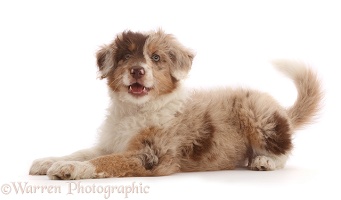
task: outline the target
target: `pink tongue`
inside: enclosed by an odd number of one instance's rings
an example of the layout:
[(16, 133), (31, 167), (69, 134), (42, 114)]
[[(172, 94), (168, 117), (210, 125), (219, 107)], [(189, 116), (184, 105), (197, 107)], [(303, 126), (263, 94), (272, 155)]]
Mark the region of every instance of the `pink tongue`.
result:
[(131, 85), (131, 92), (134, 93), (142, 93), (143, 91), (144, 86), (143, 86), (139, 84), (135, 83), (136, 84)]

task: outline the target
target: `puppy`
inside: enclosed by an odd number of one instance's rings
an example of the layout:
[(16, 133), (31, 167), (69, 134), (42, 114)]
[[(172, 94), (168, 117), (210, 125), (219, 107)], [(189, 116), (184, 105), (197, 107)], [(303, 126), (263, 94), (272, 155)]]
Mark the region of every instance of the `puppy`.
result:
[(286, 108), (281, 107), (272, 97), (267, 94), (252, 90), (242, 89), (219, 88), (211, 90), (186, 91), (182, 86), (182, 81), (189, 72), (194, 55), (191, 51), (180, 44), (173, 36), (160, 30), (145, 33), (127, 31), (119, 34), (113, 42), (102, 47), (97, 53), (97, 64), (99, 69), (100, 77), (107, 80), (111, 101), (106, 119), (100, 129), (100, 135), (98, 144), (91, 148), (79, 151), (63, 157), (51, 157), (35, 160), (32, 165), (29, 174), (34, 175), (43, 175), (47, 174), (50, 179), (82, 179), (135, 176), (162, 176), (180, 172), (219, 170), (229, 170), (238, 167), (246, 166), (252, 170), (275, 170), (283, 167), (293, 147), (292, 142), (292, 135), (295, 130), (309, 123), (319, 110), (319, 105), (322, 98), (322, 94), (317, 76), (314, 72), (302, 63), (296, 62), (282, 61), (274, 62), (278, 69), (294, 81), (298, 91), (297, 99), (293, 106)]

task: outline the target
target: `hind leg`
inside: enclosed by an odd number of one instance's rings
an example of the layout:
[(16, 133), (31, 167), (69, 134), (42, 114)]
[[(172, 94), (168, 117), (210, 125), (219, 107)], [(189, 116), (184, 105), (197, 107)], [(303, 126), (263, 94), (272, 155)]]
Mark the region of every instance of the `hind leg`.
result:
[(291, 134), (291, 130), (290, 125), (286, 117), (282, 116), (278, 112), (274, 112), (274, 114), (259, 124), (248, 136), (251, 146), (252, 152), (250, 157), (248, 166), (252, 170), (256, 170), (265, 171), (278, 169), (283, 168), (285, 164), (292, 147)]
[(288, 157), (287, 155), (278, 156), (270, 155), (266, 156), (262, 155), (258, 156), (255, 156), (251, 161), (249, 164), (249, 168), (252, 170), (261, 171), (269, 171), (277, 169), (283, 168), (285, 164)]

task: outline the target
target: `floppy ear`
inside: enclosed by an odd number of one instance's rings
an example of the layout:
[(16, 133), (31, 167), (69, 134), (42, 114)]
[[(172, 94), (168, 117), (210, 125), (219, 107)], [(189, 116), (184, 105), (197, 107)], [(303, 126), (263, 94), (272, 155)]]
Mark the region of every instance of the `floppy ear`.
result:
[(114, 66), (114, 57), (113, 48), (109, 45), (104, 45), (106, 46), (102, 46), (100, 50), (96, 53), (97, 61), (97, 65), (99, 69), (99, 77), (102, 79), (107, 77), (107, 76)]
[(190, 71), (195, 54), (190, 50), (184, 47), (180, 44), (176, 42), (176, 43), (172, 44), (174, 45), (171, 51), (170, 52), (170, 57), (174, 64), (174, 65), (171, 69), (171, 73), (174, 78), (178, 80), (184, 79)]

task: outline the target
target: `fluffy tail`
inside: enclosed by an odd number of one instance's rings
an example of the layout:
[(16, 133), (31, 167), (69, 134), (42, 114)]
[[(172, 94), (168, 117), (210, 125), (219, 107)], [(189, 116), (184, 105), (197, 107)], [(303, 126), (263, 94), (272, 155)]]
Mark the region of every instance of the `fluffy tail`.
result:
[(288, 109), (288, 114), (291, 119), (292, 123), (294, 129), (299, 128), (311, 122), (316, 115), (320, 109), (321, 102), (323, 97), (323, 92), (322, 94), (320, 83), (316, 74), (316, 73), (305, 64), (301, 62), (284, 60), (278, 60), (273, 62), (273, 63), (277, 68), (279, 70), (285, 74), (294, 81), (295, 84), (298, 91), (297, 99), (293, 106)]

